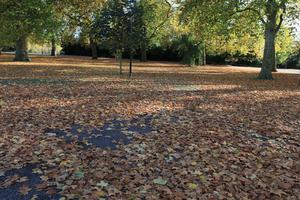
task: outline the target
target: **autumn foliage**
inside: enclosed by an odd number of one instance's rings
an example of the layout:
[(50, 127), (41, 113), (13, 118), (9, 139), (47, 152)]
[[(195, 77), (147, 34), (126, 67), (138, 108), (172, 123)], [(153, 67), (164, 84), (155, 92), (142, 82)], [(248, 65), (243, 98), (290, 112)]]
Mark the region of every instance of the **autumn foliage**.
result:
[[(299, 76), (290, 74), (276, 74), (274, 81), (260, 81), (255, 78), (260, 69), (224, 66), (189, 67), (167, 62), (135, 63), (133, 76), (130, 80), (126, 74), (120, 76), (114, 59), (100, 59), (96, 61), (81, 57), (33, 57), (31, 63), (10, 62), (11, 56), (1, 56), (0, 63), (0, 193), (13, 186), (19, 184), (18, 192), (20, 196), (31, 195), (31, 191), (43, 191), (50, 197), (71, 199), (78, 197), (82, 199), (277, 199), (296, 199), (300, 196), (299, 185), (300, 163), (299, 159), (300, 123), (300, 89), (297, 85)], [(33, 166), (30, 172), (39, 176), (40, 182), (34, 185), (27, 181), (26, 175), (9, 175), (7, 171), (21, 169), (27, 166)], [(102, 143), (93, 144), (97, 130), (104, 134), (117, 129), (119, 136), (106, 146)], [(108, 148), (113, 144), (114, 149)]]

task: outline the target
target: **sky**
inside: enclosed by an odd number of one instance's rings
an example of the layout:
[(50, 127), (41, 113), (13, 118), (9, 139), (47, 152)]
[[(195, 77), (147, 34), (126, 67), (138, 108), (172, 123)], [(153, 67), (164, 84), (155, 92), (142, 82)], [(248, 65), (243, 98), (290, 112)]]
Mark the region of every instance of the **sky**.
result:
[(300, 41), (300, 19), (298, 19), (296, 25), (296, 29), (295, 34), (297, 41)]
[(294, 34), (296, 40), (300, 42), (300, 19), (297, 20), (292, 24), (289, 25), (294, 28), (293, 34)]

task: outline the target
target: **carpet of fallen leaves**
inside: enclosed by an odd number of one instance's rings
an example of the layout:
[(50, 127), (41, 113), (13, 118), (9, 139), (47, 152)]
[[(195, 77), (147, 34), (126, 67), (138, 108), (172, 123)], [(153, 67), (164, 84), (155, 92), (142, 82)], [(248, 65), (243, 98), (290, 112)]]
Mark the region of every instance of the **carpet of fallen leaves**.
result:
[[(113, 59), (100, 59), (95, 61), (82, 57), (33, 57), (33, 61), (29, 63), (11, 62), (11, 56), (1, 55), (0, 60), (0, 198), (10, 200), (10, 195), (24, 199), (179, 199), (299, 199), (300, 193), (300, 88), (297, 75), (275, 74), (275, 81), (259, 81), (255, 79), (259, 69), (223, 66), (212, 66), (193, 68), (182, 66), (176, 63), (160, 62), (134, 63), (134, 76), (130, 80), (125, 72), (123, 76), (118, 75), (118, 67)], [(114, 120), (119, 120), (119, 137), (128, 136), (127, 142), (115, 141), (114, 148), (93, 145), (93, 137), (88, 140), (70, 136), (73, 128), (89, 130), (95, 130), (110, 124), (105, 130), (117, 130)], [(59, 130), (64, 132), (61, 136), (69, 135), (68, 140), (48, 130)], [(143, 126), (152, 128), (145, 134), (138, 134)], [(129, 130), (130, 123), (140, 123), (134, 131)], [(141, 122), (133, 122), (145, 117), (149, 117)], [(86, 135), (93, 133), (85, 130)]]

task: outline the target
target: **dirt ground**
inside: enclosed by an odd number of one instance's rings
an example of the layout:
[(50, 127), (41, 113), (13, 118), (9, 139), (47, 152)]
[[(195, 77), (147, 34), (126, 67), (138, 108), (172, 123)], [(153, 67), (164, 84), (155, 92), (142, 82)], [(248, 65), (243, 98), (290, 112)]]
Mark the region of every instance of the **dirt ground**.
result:
[(259, 69), (254, 68), (222, 66), (188, 67), (176, 63), (160, 62), (134, 63), (132, 79), (128, 79), (128, 63), (124, 64), (124, 73), (121, 77), (115, 60), (102, 58), (96, 61), (86, 57), (64, 56), (55, 58), (34, 56), (29, 63), (12, 62), (12, 56), (0, 55), (0, 199), (160, 199), (300, 199), (300, 96), (299, 75), (278, 73), (274, 75), (275, 80), (271, 81), (256, 80)]

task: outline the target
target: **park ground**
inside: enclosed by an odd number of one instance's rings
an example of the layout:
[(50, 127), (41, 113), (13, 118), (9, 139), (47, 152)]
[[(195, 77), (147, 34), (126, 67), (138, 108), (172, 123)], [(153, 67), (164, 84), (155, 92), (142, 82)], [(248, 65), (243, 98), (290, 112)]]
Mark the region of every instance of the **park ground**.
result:
[(300, 75), (294, 74), (277, 73), (274, 81), (261, 81), (255, 79), (260, 69), (252, 68), (224, 66), (187, 67), (175, 63), (161, 62), (134, 63), (134, 74), (130, 80), (127, 75), (128, 65), (124, 65), (124, 75), (120, 76), (115, 60), (102, 58), (94, 62), (90, 58), (66, 56), (53, 58), (33, 56), (31, 63), (12, 62), (12, 55), (0, 55), (0, 199), (154, 199), (300, 199), (300, 88), (299, 84)]

